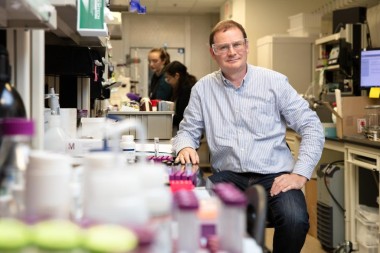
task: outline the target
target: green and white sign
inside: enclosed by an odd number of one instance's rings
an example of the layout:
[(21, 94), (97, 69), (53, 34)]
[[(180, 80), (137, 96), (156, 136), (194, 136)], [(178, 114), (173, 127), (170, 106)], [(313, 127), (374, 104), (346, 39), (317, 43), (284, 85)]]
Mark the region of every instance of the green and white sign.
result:
[(78, 0), (77, 24), (77, 30), (80, 35), (85, 36), (107, 36), (108, 34), (107, 27), (104, 21), (104, 16), (105, 0)]

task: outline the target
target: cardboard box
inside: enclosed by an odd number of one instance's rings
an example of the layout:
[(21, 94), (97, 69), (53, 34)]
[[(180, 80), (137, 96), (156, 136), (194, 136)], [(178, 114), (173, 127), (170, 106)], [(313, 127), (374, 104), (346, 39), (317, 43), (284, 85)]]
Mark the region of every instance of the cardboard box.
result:
[(307, 182), (305, 186), (305, 195), (307, 207), (309, 215), (309, 219), (310, 227), (308, 233), (310, 235), (316, 238), (317, 238), (317, 182), (316, 178), (312, 178)]
[(350, 97), (342, 97), (342, 118), (337, 118), (336, 126), (337, 136), (338, 138), (342, 138), (345, 136), (350, 136), (355, 135), (362, 134), (360, 126), (360, 121), (365, 120), (366, 116), (365, 106), (377, 104), (378, 99), (371, 99), (367, 97), (361, 96), (354, 96)]

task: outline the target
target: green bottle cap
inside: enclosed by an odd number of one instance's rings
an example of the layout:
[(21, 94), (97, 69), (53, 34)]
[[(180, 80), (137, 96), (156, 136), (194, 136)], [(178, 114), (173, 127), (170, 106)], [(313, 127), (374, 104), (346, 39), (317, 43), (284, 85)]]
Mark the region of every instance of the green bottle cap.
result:
[(53, 250), (59, 250), (74, 249), (80, 246), (82, 242), (83, 238), (83, 234), (81, 228), (75, 224), (69, 221), (65, 220), (46, 220), (38, 223), (32, 227), (32, 233), (33, 231), (32, 239), (35, 245), (40, 248), (44, 249)]
[(109, 252), (129, 252), (135, 249), (138, 245), (138, 239), (134, 232), (124, 227), (117, 225), (108, 224), (104, 225), (98, 225), (90, 228), (85, 232), (84, 241), (84, 248), (90, 252), (102, 253)]
[(17, 249), (24, 247), (30, 243), (30, 231), (28, 226), (20, 221), (15, 219), (9, 218), (0, 219), (0, 253), (4, 250), (8, 250)]

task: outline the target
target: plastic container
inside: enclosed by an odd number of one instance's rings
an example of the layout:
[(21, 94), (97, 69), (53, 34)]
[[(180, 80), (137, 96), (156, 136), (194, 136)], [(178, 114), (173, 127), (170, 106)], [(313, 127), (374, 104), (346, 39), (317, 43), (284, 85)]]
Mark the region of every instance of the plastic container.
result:
[(367, 221), (360, 215), (356, 215), (356, 222), (357, 228), (356, 233), (357, 241), (363, 245), (367, 247), (368, 246), (378, 246), (379, 242), (378, 234), (379, 228), (378, 224), (374, 222)]
[(136, 159), (136, 144), (134, 141), (134, 136), (132, 135), (123, 135), (120, 143), (120, 147), (125, 155), (126, 155), (126, 159), (128, 163), (135, 163)]
[(379, 130), (380, 128), (380, 105), (371, 105), (365, 107), (367, 124), (368, 130)]
[(293, 36), (308, 37), (317, 37), (321, 32), (321, 30), (318, 26), (317, 28), (311, 27), (299, 27), (295, 28), (292, 28), (287, 30), (289, 35)]
[(44, 151), (31, 151), (29, 163), (25, 175), (25, 212), (26, 218), (38, 219), (47, 218), (59, 218), (68, 219), (70, 215), (72, 195), (70, 190), (71, 188), (72, 168), (70, 162), (70, 157), (62, 154), (58, 154)]
[(69, 137), (66, 133), (61, 126), (61, 116), (59, 115), (50, 115), (49, 123), (49, 127), (45, 133), (44, 140), (44, 149), (50, 151), (58, 153), (64, 153), (66, 152), (66, 148), (67, 140)]
[[(7, 118), (0, 121), (0, 135), (3, 139), (1, 144), (0, 153), (0, 176), (0, 196), (2, 200), (2, 206), (10, 208), (15, 211), (13, 213), (5, 208), (1, 211), (6, 213), (0, 213), (0, 216), (17, 216), (22, 213), (24, 206), (24, 175), (28, 162), (30, 150), (31, 140), (34, 133), (34, 126), (33, 121), (22, 118)], [(1, 175), (5, 176), (1, 179)]]
[(143, 193), (142, 197), (145, 201), (148, 209), (150, 219), (149, 223), (153, 230), (156, 232), (154, 241), (152, 245), (152, 252), (168, 253), (172, 252), (172, 223), (171, 219), (172, 203), (172, 195), (169, 188), (165, 184), (167, 181), (167, 172), (162, 164), (152, 163), (141, 163), (137, 165), (135, 169), (137, 170), (142, 182)]
[(246, 219), (246, 203), (247, 203), (245, 195), (238, 189), (234, 185), (226, 183), (219, 183), (214, 186), (213, 190), (220, 201), (218, 222), (217, 227), (217, 234), (219, 238), (220, 242), (220, 249), (228, 252), (235, 253), (243, 252), (243, 238), (245, 237)]
[(85, 220), (94, 221), (104, 223), (112, 223), (125, 224), (139, 226), (146, 223), (149, 217), (146, 200), (141, 197), (143, 190), (141, 178), (137, 172), (131, 169), (125, 169), (123, 165), (124, 156), (108, 152), (99, 152), (90, 154), (85, 157), (84, 168), (84, 192), (84, 216)]
[(289, 18), (289, 24), (291, 29), (300, 28), (300, 27), (304, 28), (318, 28), (318, 30), (321, 26), (321, 24), (322, 18), (320, 14), (302, 13), (297, 14), (292, 16), (287, 17)]
[(198, 200), (194, 192), (185, 190), (180, 190), (175, 193), (174, 196), (176, 207), (176, 218), (178, 226), (178, 241), (177, 248), (178, 252), (195, 252), (199, 249), (200, 229), (199, 222), (197, 217), (197, 213), (199, 206)]

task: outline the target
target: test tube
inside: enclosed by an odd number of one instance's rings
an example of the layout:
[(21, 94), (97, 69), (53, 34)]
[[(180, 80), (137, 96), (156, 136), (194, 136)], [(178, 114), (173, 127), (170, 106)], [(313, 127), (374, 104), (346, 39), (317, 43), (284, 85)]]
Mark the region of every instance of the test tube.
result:
[(155, 157), (158, 157), (159, 151), (159, 137), (154, 137), (154, 147)]
[(213, 190), (220, 201), (220, 207), (217, 228), (217, 233), (220, 240), (220, 249), (232, 253), (239, 253), (243, 252), (243, 239), (245, 234), (246, 226), (246, 216), (245, 211), (247, 202), (244, 193), (237, 189), (234, 185), (226, 183), (219, 183), (214, 186)]

